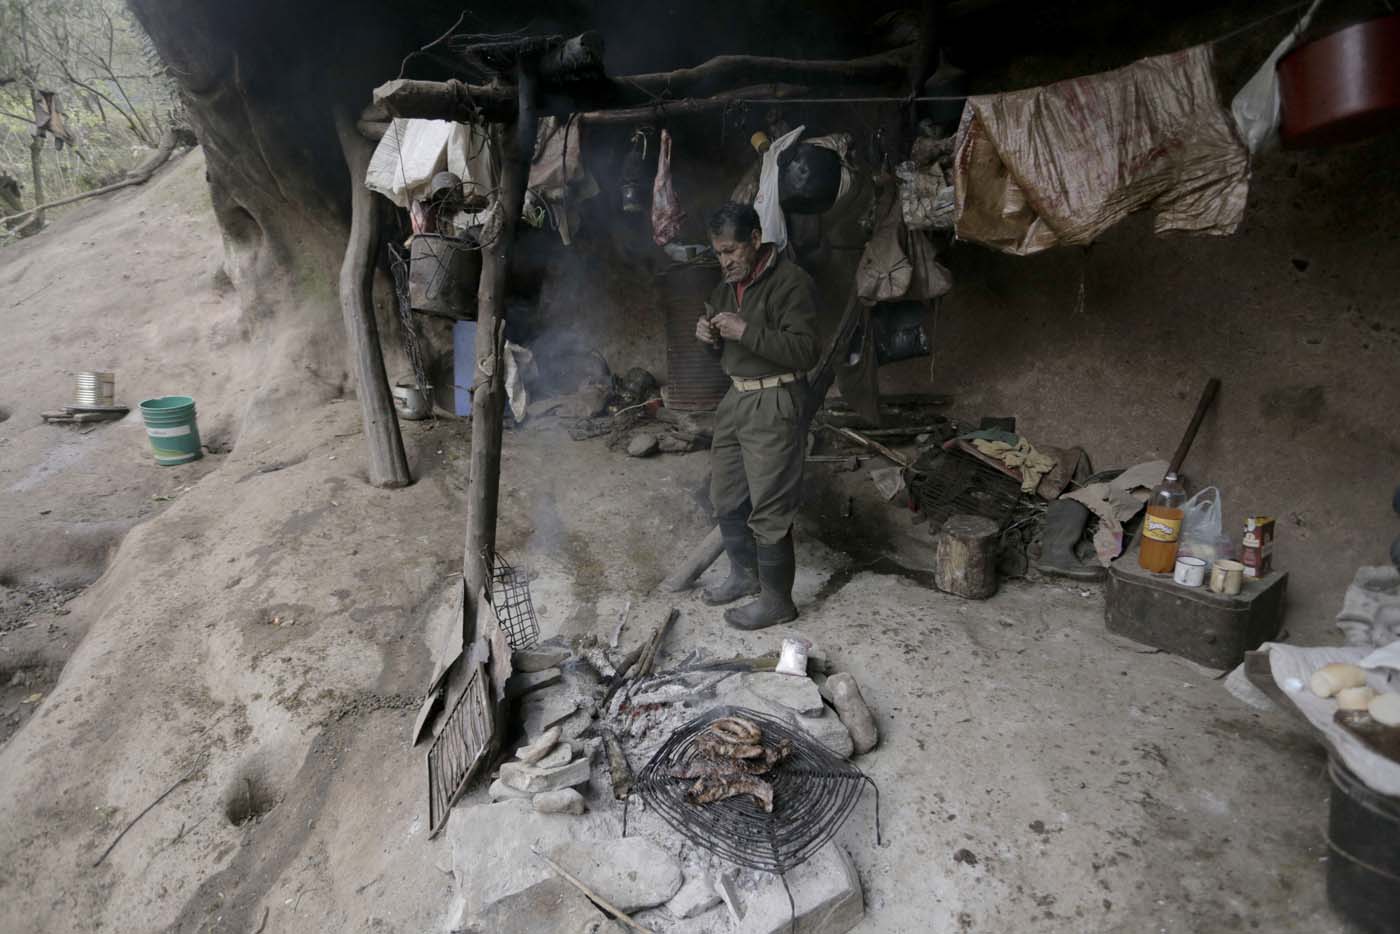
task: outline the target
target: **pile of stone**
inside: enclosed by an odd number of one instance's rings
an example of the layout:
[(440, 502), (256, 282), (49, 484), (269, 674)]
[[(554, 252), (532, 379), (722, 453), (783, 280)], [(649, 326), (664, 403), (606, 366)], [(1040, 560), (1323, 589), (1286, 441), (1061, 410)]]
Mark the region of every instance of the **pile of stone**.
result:
[[(741, 869), (687, 845), (654, 814), (632, 806), (626, 838), (599, 734), (607, 730), (620, 739), (635, 769), (676, 729), (715, 705), (739, 706), (768, 714), (805, 731), (843, 758), (875, 746), (874, 721), (850, 675), (810, 678), (762, 670), (706, 669), (706, 660), (692, 653), (677, 668), (615, 686), (632, 661), (615, 649), (588, 638), (570, 645), (549, 644), (512, 655), (513, 674), (506, 687), (524, 726), (525, 742), (500, 766), (484, 800), (457, 806), (447, 824), (459, 894), (454, 929), (466, 932), (608, 932), (625, 930), (549, 866), (550, 859), (597, 894), (657, 934), (777, 934), (790, 929), (791, 917), (787, 893), (777, 876)], [(812, 934), (844, 934), (864, 917), (863, 895), (855, 868), (846, 850), (832, 842), (787, 876), (797, 910), (798, 930)]]

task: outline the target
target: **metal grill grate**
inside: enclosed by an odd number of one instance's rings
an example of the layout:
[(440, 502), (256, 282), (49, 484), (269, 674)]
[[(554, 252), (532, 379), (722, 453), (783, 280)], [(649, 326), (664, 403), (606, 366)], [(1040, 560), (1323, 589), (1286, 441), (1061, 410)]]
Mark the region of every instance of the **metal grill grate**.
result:
[(496, 732), (488, 696), (487, 679), (483, 666), (478, 666), (427, 753), (430, 815), (430, 838), (437, 835), (445, 824), (452, 806), (488, 756)]
[[(710, 710), (672, 734), (640, 772), (635, 786), (645, 802), (669, 825), (688, 840), (741, 867), (780, 874), (804, 863), (832, 838), (852, 812), (866, 782), (876, 789), (876, 830), (879, 843), (879, 791), (872, 780), (852, 764), (835, 755), (805, 733), (771, 717), (744, 708), (722, 707)], [(791, 745), (791, 754), (763, 778), (773, 786), (773, 811), (766, 814), (751, 796), (739, 796), (703, 805), (690, 804), (685, 795), (690, 782), (672, 778), (670, 772), (702, 758), (695, 740), (713, 721), (735, 715), (752, 721), (762, 729), (762, 745), (771, 749), (786, 739)]]
[(987, 517), (995, 521), (1001, 529), (1006, 529), (1021, 498), (1020, 486), (1014, 479), (966, 454), (934, 448), (921, 456), (911, 471), (909, 482), (910, 493), (922, 513), (927, 516), (931, 531), (937, 531), (950, 516), (956, 514), (969, 514)]
[(540, 634), (538, 620), (533, 606), (528, 583), (523, 573), (512, 567), (500, 554), (496, 554), (493, 562), (491, 602), (499, 623), (512, 649), (519, 650), (531, 647), (538, 642)]

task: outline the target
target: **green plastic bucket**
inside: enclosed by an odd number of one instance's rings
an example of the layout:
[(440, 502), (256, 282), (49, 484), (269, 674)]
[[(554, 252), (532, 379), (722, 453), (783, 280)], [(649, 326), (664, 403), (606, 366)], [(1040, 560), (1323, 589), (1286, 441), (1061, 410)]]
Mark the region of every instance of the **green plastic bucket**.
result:
[(167, 466), (185, 463), (199, 459), (202, 455), (196, 419), (195, 404), (192, 398), (184, 396), (167, 396), (140, 402), (139, 407), (146, 426), (147, 434), (158, 464)]

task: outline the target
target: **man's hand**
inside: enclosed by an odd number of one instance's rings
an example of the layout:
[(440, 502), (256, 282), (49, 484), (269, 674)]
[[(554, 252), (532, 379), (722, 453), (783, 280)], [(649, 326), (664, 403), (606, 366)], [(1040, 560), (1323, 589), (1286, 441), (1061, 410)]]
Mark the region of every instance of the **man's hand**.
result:
[(718, 331), (720, 336), (727, 340), (741, 340), (746, 330), (746, 323), (739, 315), (728, 312), (724, 312), (717, 315), (712, 319), (712, 323)]
[(701, 316), (697, 321), (695, 336), (701, 342), (711, 346), (716, 346), (717, 342), (718, 334), (710, 319)]

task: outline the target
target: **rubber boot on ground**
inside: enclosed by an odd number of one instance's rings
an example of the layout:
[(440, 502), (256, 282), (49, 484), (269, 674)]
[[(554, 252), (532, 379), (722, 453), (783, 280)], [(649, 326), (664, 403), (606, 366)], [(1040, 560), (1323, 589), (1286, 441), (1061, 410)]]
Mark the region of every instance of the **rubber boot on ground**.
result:
[(721, 519), (719, 523), (725, 552), (729, 560), (730, 568), (728, 578), (716, 585), (705, 588), (702, 597), (703, 602), (712, 606), (724, 605), (745, 597), (759, 593), (756, 545), (746, 519)]
[(761, 588), (758, 599), (741, 607), (733, 608), (725, 612), (725, 620), (729, 625), (742, 630), (758, 630), (797, 619), (798, 613), (792, 599), (792, 589), (795, 577), (795, 559), (792, 535), (788, 534), (778, 545), (757, 545), (758, 576)]
[(1087, 507), (1075, 500), (1057, 499), (1048, 504), (1042, 529), (1040, 558), (1034, 564), (1035, 569), (1044, 574), (1084, 581), (1102, 580), (1106, 575), (1106, 569), (1097, 563), (1087, 563), (1080, 560), (1074, 549), (1082, 536), (1089, 513)]

